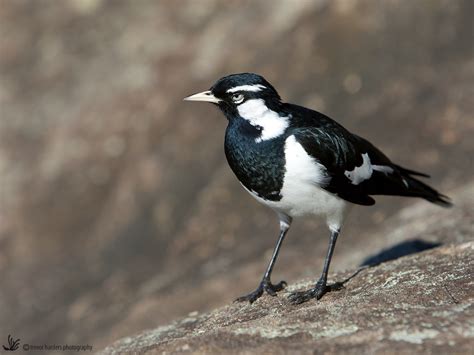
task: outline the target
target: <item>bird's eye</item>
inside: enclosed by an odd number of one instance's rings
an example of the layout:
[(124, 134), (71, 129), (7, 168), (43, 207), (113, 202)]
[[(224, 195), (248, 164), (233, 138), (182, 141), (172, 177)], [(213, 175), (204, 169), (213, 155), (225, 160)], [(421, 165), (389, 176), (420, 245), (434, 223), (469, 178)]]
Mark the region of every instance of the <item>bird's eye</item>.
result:
[(232, 94), (232, 99), (234, 103), (238, 104), (242, 102), (243, 102), (244, 98), (244, 95), (242, 94), (234, 94), (233, 96)]

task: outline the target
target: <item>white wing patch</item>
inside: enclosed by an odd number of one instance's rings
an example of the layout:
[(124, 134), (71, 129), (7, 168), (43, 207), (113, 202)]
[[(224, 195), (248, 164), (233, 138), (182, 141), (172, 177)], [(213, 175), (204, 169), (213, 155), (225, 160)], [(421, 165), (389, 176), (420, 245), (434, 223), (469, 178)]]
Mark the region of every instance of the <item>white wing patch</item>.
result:
[(389, 167), (390, 166), (376, 165), (372, 165), (373, 170), (381, 172), (387, 175), (393, 173), (393, 168)]
[(232, 88), (227, 90), (227, 93), (232, 93), (240, 91), (247, 91), (254, 92), (258, 92), (266, 88), (265, 86), (260, 84), (255, 84), (257, 85), (243, 85), (235, 87)]
[[(302, 181), (324, 187), (329, 183), (330, 177), (328, 176), (326, 167), (308, 154), (300, 143), (296, 139), (294, 135), (287, 137), (285, 146), (286, 170), (285, 181), (291, 184), (297, 181), (301, 182)], [(294, 186), (294, 190), (298, 190), (298, 186)]]
[(289, 125), (289, 116), (279, 116), (278, 113), (270, 109), (265, 105), (265, 101), (262, 99), (251, 99), (237, 106), (238, 111), (240, 116), (248, 121), (252, 125), (262, 127), (261, 136), (255, 139), (257, 143), (277, 137), (283, 134)]
[(371, 178), (373, 171), (377, 171), (381, 172), (385, 174), (393, 173), (393, 168), (388, 166), (380, 165), (372, 165), (368, 153), (362, 154), (363, 162), (361, 166), (357, 167), (350, 171), (345, 171), (345, 176), (350, 180), (353, 185), (357, 185), (366, 180)]

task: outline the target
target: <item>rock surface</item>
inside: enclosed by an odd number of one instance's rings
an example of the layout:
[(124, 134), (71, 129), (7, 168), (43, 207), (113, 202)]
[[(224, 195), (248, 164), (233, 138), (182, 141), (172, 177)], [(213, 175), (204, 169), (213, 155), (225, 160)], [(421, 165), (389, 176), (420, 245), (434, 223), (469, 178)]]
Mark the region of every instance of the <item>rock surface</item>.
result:
[[(283, 292), (277, 297), (263, 297), (253, 304), (233, 304), (205, 314), (191, 313), (184, 319), (132, 337), (124, 338), (102, 351), (103, 354), (132, 353), (302, 353), (404, 353), (415, 352), (454, 354), (471, 352), (474, 346), (474, 280), (473, 276), (474, 242), (466, 242), (441, 247), (365, 269), (346, 282), (344, 290), (327, 293), (319, 302), (311, 301), (298, 306), (291, 306), (285, 299), (287, 292)], [(340, 281), (350, 277), (350, 271), (334, 275), (334, 280)], [(311, 282), (301, 282), (290, 289), (311, 287)]]
[[(286, 301), (287, 292), (308, 288), (313, 284), (310, 278), (291, 285), (276, 297), (262, 297), (253, 304), (233, 303), (208, 313), (190, 312), (186, 318), (137, 335), (124, 338), (104, 349), (101, 353), (112, 354), (124, 352), (175, 353), (309, 353), (411, 353), (415, 352), (433, 353), (468, 354), (474, 346), (474, 184), (468, 184), (453, 194), (455, 205), (452, 209), (443, 209), (421, 202), (404, 209), (385, 223), (384, 227), (367, 238), (365, 249), (354, 249), (350, 259), (363, 260), (361, 264), (369, 264), (356, 270), (330, 273), (330, 283), (343, 283), (345, 288), (326, 294), (319, 302), (311, 301), (295, 307)], [(224, 283), (237, 295), (242, 289), (235, 287), (236, 273), (230, 273)], [(191, 288), (184, 288), (173, 296), (185, 298)], [(204, 293), (193, 297), (212, 298), (212, 294)], [(304, 267), (301, 263), (293, 263), (289, 268)], [(373, 250), (378, 250), (376, 254), (364, 259)]]

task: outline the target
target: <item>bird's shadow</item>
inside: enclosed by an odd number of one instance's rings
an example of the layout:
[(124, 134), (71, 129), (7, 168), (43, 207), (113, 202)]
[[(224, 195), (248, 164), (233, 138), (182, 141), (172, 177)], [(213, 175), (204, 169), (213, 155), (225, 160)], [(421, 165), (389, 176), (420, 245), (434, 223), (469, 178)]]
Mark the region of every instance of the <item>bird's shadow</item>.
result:
[(359, 268), (351, 275), (347, 278), (345, 280), (328, 285), (330, 291), (337, 291), (343, 289), (346, 283), (347, 283), (365, 269), (379, 265), (382, 263), (397, 259), (404, 256), (414, 254), (440, 246), (443, 243), (426, 241), (419, 239), (415, 239), (402, 242), (391, 247), (380, 251), (379, 253), (369, 256), (361, 263)]

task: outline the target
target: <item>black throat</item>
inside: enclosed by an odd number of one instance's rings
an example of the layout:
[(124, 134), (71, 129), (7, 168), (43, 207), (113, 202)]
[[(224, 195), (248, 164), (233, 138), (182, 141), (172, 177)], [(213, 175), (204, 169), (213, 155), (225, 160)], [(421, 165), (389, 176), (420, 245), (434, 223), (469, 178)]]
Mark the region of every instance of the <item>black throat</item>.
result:
[(237, 117), (229, 120), (225, 136), (225, 153), (229, 164), (234, 173), (242, 184), (247, 188), (266, 200), (277, 201), (281, 199), (280, 191), (282, 187), (285, 170), (284, 146), (285, 142), (285, 135), (257, 143), (256, 140), (260, 136), (261, 128), (252, 125), (244, 119)]

